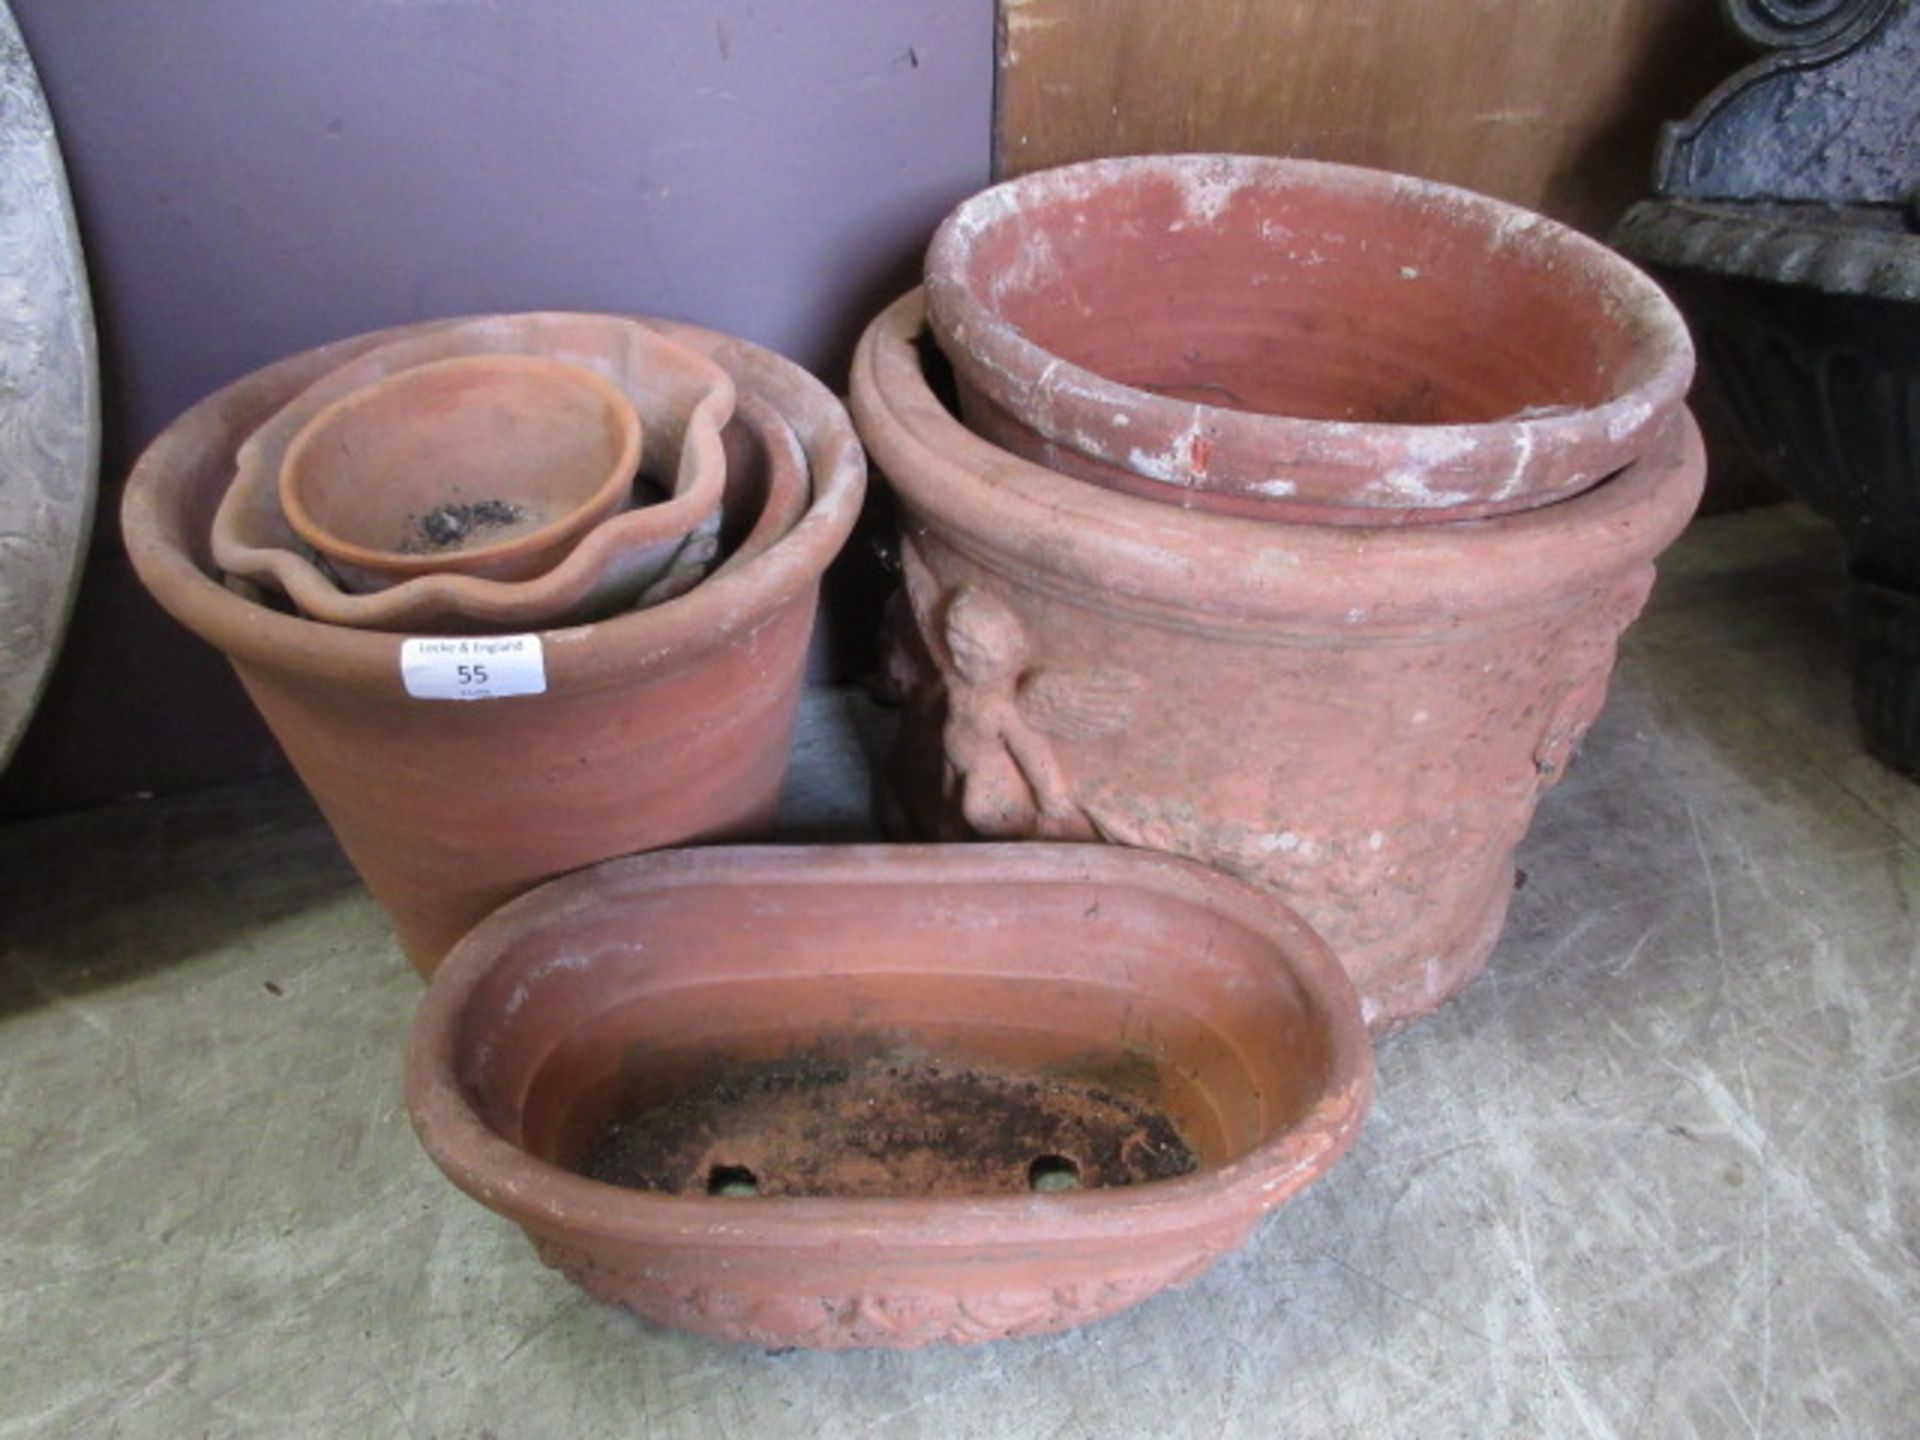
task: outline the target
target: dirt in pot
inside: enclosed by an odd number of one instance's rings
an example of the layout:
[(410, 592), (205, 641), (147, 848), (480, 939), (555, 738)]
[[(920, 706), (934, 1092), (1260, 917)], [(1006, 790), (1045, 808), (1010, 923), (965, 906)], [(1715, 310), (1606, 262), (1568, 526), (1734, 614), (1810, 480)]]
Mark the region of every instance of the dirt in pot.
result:
[(524, 524), (530, 518), (526, 507), (497, 497), (471, 502), (448, 502), (409, 519), (399, 547), (400, 554), (422, 554), (464, 548), (470, 545), (492, 542), (499, 530)]
[(637, 1189), (741, 1199), (759, 1196), (901, 1197), (1040, 1193), (1145, 1183), (1179, 1176), (1196, 1168), (1195, 1153), (1167, 1114), (1142, 1095), (1080, 1078), (1030, 1072), (896, 1048), (863, 1055), (811, 1050), (765, 1060), (711, 1059), (663, 1096), (657, 1084), (636, 1090), (589, 1143), (576, 1169), (590, 1178)]

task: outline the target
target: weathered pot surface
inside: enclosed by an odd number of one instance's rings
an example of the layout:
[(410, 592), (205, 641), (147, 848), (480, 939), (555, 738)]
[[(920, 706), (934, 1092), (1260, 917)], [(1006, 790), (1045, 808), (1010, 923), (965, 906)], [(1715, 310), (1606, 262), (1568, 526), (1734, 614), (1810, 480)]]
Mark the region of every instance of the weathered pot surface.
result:
[[(149, 446), (127, 484), (122, 527), (138, 574), (166, 610), (225, 653), (420, 970), (429, 973), (447, 947), (491, 909), (549, 876), (615, 855), (696, 839), (759, 834), (770, 823), (788, 758), (790, 732), (822, 572), (854, 523), (864, 485), (864, 461), (843, 410), (820, 384), (771, 352), (691, 326), (669, 326), (665, 334), (708, 355), (791, 427), (811, 467), (812, 503), (787, 533), (671, 602), (595, 624), (466, 641), (395, 635), (314, 623), (244, 599), (219, 583), (207, 543), (209, 521), (230, 478), (239, 442), (294, 395), (371, 347), (421, 334), (421, 326), (361, 337), (296, 356), (238, 381), (188, 411)], [(469, 704), (422, 696), (463, 694), (457, 664), (490, 666)]]
[(712, 848), (618, 860), (557, 881), (503, 909), (456, 946), (421, 1003), (407, 1063), (407, 1101), (423, 1145), (456, 1185), (524, 1228), (544, 1259), (595, 1295), (664, 1323), (731, 1340), (781, 1346), (913, 1346), (1048, 1332), (1097, 1318), (1195, 1276), (1346, 1151), (1368, 1105), (1372, 1060), (1352, 989), (1329, 951), (1296, 916), (1260, 891), (1183, 861), (1103, 846)]
[(641, 454), (642, 426), (633, 405), (620, 390), (593, 370), (533, 355), (481, 355), (454, 358), (402, 371), (335, 400), (306, 422), (288, 446), (279, 475), (281, 507), (291, 527), (355, 590), (381, 589), (413, 575), (450, 572), (514, 581), (550, 570), (583, 533), (629, 503)]
[(1497, 519), (1401, 528), (1295, 526), (1196, 512), (1104, 491), (1017, 458), (971, 433), (935, 398), (917, 294), (884, 311), (862, 339), (851, 380), (852, 408), (874, 463), (900, 494), (907, 607), (898, 627), (892, 667), (909, 698), (897, 773), (907, 823), (921, 835), (1102, 839), (1185, 854), (1273, 889), (1323, 935), (1355, 980), (1370, 1025), (1387, 1028), (1430, 1010), (1476, 974), (1497, 937), (1513, 887), (1513, 854), (1540, 794), (1556, 781), (1602, 703), (1618, 636), (1641, 607), (1653, 579), (1651, 560), (1677, 536), (1699, 500), (1704, 465), (1696, 430), (1683, 414), (1642, 462), (1570, 501)]
[[(320, 376), (265, 419), (239, 446), (235, 475), (212, 520), (212, 556), (225, 573), (288, 595), (310, 619), (371, 629), (448, 631), (576, 623), (656, 598), (698, 580), (713, 557), (714, 518), (727, 476), (721, 431), (735, 407), (736, 389), (724, 370), (697, 349), (675, 341), (634, 317), (570, 312), (536, 312), (431, 322), (406, 329), (404, 339), (370, 347)], [(616, 383), (632, 402), (645, 429), (641, 468), (650, 484), (666, 489), (666, 498), (622, 510), (587, 532), (556, 564), (521, 580), (443, 573), (419, 575), (370, 594), (344, 590), (306, 554), (279, 501), (283, 459), (300, 429), (329, 406), (384, 380), (449, 358), (537, 354), (591, 369)]]
[(942, 224), (926, 257), (928, 308), (934, 334), (953, 364), (967, 424), (1002, 447), (1049, 467), (1144, 497), (1247, 516), (1366, 525), (1454, 519), (1537, 506), (1578, 492), (1640, 457), (1664, 432), (1684, 398), (1694, 361), (1683, 323), (1657, 286), (1603, 246), (1534, 214), (1454, 187), (1352, 167), (1250, 156), (1190, 155), (1105, 159), (1020, 177), (967, 200)]

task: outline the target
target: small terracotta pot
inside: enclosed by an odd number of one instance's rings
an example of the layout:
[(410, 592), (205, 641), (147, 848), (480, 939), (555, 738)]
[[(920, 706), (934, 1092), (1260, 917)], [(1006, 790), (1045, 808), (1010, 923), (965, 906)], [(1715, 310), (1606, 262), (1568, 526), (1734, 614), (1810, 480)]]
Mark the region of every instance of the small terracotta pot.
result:
[[(642, 426), (633, 406), (614, 385), (588, 369), (535, 356), (466, 356), (406, 370), (338, 399), (307, 421), (289, 444), (279, 476), (280, 501), (289, 524), (356, 591), (382, 589), (414, 575), (451, 572), (504, 580), (525, 579), (552, 569), (584, 533), (627, 504), (641, 456)], [(452, 507), (486, 507), (502, 516), (497, 525), (469, 524), (443, 539), (429, 527)]]
[(862, 340), (852, 373), (852, 408), (872, 458), (900, 495), (909, 613), (897, 636), (894, 673), (911, 695), (899, 769), (909, 821), (922, 834), (1107, 840), (1178, 852), (1263, 884), (1301, 912), (1349, 969), (1371, 1025), (1386, 1027), (1430, 1010), (1477, 972), (1497, 937), (1513, 886), (1513, 855), (1540, 793), (1555, 781), (1602, 704), (1619, 634), (1640, 609), (1653, 579), (1651, 560), (1677, 536), (1698, 502), (1705, 468), (1696, 430), (1683, 413), (1647, 457), (1607, 483), (1560, 504), (1487, 521), (1377, 529), (1285, 525), (1182, 510), (1092, 487), (1007, 454), (969, 431), (935, 397), (923, 367), (921, 303), (913, 294), (880, 315)]
[[(669, 1325), (762, 1345), (905, 1347), (1054, 1331), (1108, 1314), (1198, 1274), (1346, 1151), (1368, 1106), (1372, 1061), (1352, 989), (1326, 947), (1288, 910), (1256, 890), (1182, 861), (1097, 846), (717, 848), (619, 860), (555, 882), (501, 911), (464, 939), (435, 978), (415, 1021), (407, 1068), (407, 1104), (426, 1150), (459, 1187), (523, 1227), (543, 1258), (593, 1294)], [(622, 1166), (648, 1190), (586, 1178)]]
[(538, 632), (545, 691), (460, 703), (414, 697), (402, 672), (404, 637), (312, 623), (245, 600), (219, 584), (207, 546), (209, 521), (230, 478), (239, 441), (299, 391), (371, 347), (421, 333), (419, 327), (362, 337), (296, 356), (231, 384), (181, 416), (143, 454), (126, 488), (122, 524), (136, 571), (164, 608), (226, 654), (422, 973), (480, 916), (544, 878), (606, 857), (699, 838), (757, 834), (772, 821), (822, 573), (855, 521), (864, 485), (863, 457), (842, 409), (817, 381), (772, 353), (714, 333), (675, 326), (672, 337), (702, 350), (789, 423), (809, 458), (813, 499), (802, 519), (763, 551), (668, 603), (592, 625)]
[[(432, 322), (409, 329), (403, 341), (373, 347), (316, 380), (260, 424), (238, 449), (235, 476), (212, 519), (212, 557), (227, 574), (288, 595), (309, 619), (370, 629), (454, 631), (578, 623), (644, 603), (698, 580), (712, 558), (714, 519), (727, 473), (720, 431), (735, 407), (735, 388), (724, 371), (698, 350), (675, 342), (632, 317), (565, 312), (537, 312)], [(641, 417), (645, 436), (640, 466), (647, 481), (667, 491), (666, 498), (625, 509), (590, 530), (551, 568), (520, 582), (457, 574), (425, 574), (366, 595), (343, 590), (307, 556), (281, 508), (279, 479), (287, 449), (305, 424), (331, 404), (406, 371), (455, 357), (537, 354), (592, 369), (618, 385)]]
[(1107, 159), (1024, 176), (967, 200), (939, 228), (926, 261), (931, 327), (954, 367), (967, 424), (1007, 450), (1085, 480), (1180, 505), (1277, 520), (1372, 525), (1496, 514), (1566, 498), (1635, 460), (1666, 431), (1687, 390), (1694, 359), (1682, 320), (1655, 284), (1601, 245), (1531, 213), (1449, 186), (1352, 167), (1259, 157), (1192, 155)]

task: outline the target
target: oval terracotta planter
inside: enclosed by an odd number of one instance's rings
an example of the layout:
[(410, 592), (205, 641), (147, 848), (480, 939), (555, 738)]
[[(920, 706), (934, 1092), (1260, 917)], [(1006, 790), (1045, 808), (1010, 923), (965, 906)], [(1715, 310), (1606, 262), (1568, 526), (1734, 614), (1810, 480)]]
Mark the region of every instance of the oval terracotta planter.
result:
[[(281, 506), (292, 529), (328, 561), (354, 591), (382, 589), (418, 574), (455, 573), (505, 580), (526, 579), (552, 569), (588, 531), (625, 506), (633, 491), (642, 445), (641, 419), (623, 392), (592, 370), (535, 355), (477, 355), (444, 360), (402, 371), (333, 401), (305, 423), (290, 442), (278, 476)], [(450, 519), (453, 508), (479, 514), (474, 524), (433, 529), (434, 518)]]
[[(286, 594), (312, 620), (372, 629), (446, 631), (581, 623), (644, 602), (698, 580), (713, 557), (713, 522), (727, 476), (721, 431), (735, 407), (735, 386), (710, 358), (631, 317), (570, 312), (533, 312), (430, 322), (406, 330), (404, 339), (371, 347), (315, 380), (258, 425), (239, 447), (233, 480), (212, 519), (211, 555), (225, 573)], [(400, 373), (451, 358), (524, 354), (550, 356), (593, 369), (621, 386), (643, 421), (642, 476), (665, 497), (624, 509), (592, 529), (552, 568), (518, 581), (445, 573), (420, 575), (370, 594), (342, 590), (306, 553), (280, 506), (280, 473), (286, 451), (305, 424), (332, 403)]]
[(523, 1227), (543, 1258), (593, 1294), (669, 1325), (760, 1345), (909, 1346), (1040, 1333), (1095, 1319), (1198, 1274), (1345, 1152), (1368, 1106), (1372, 1060), (1352, 989), (1323, 943), (1272, 897), (1187, 862), (1102, 846), (719, 848), (618, 860), (558, 881), (500, 911), (463, 940), (434, 979), (415, 1021), (407, 1068), (408, 1106), (425, 1149), (460, 1188)]
[(1313, 924), (1352, 974), (1371, 1025), (1389, 1026), (1430, 1010), (1477, 972), (1496, 939), (1513, 886), (1513, 855), (1540, 793), (1556, 779), (1602, 702), (1618, 636), (1640, 609), (1653, 579), (1652, 560), (1682, 529), (1700, 498), (1704, 464), (1696, 430), (1683, 414), (1648, 456), (1611, 481), (1560, 504), (1482, 522), (1376, 529), (1286, 525), (1190, 511), (1101, 490), (1014, 457), (968, 431), (935, 397), (923, 367), (921, 301), (916, 293), (884, 311), (864, 336), (854, 364), (851, 407), (874, 462), (899, 494), (910, 614), (894, 664), (913, 697), (899, 754), (909, 816), (923, 834), (1096, 838), (1178, 852), (1266, 885)]
[(669, 603), (595, 624), (536, 633), (545, 691), (461, 703), (415, 698), (402, 674), (403, 636), (316, 624), (243, 599), (217, 582), (208, 547), (208, 524), (233, 471), (235, 449), (256, 424), (313, 381), (370, 347), (419, 333), (417, 328), (362, 337), (296, 356), (242, 379), (192, 408), (158, 437), (136, 465), (123, 500), (123, 529), (135, 567), (150, 591), (181, 622), (225, 653), (422, 973), (483, 914), (544, 878), (613, 855), (701, 838), (756, 834), (770, 822), (788, 759), (789, 735), (822, 573), (854, 523), (864, 486), (864, 461), (842, 408), (818, 382), (769, 351), (692, 327), (672, 327), (673, 337), (703, 350), (791, 425), (810, 462), (813, 500), (798, 523), (761, 553)]
[(925, 262), (931, 328), (953, 364), (968, 425), (1006, 449), (1069, 474), (1151, 499), (1262, 518), (1367, 525), (1462, 518), (1530, 507), (1572, 495), (1638, 458), (1665, 432), (1689, 385), (1694, 359), (1682, 320), (1654, 283), (1605, 247), (1532, 213), (1450, 186), (1353, 167), (1258, 157), (1189, 154), (1100, 160), (1033, 174), (993, 187), (959, 206), (938, 230)]

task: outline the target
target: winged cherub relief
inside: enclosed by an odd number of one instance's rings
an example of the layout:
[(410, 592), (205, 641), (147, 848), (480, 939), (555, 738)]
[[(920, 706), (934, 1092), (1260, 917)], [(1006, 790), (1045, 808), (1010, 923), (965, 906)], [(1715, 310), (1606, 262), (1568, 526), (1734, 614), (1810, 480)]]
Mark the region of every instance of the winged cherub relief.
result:
[(983, 836), (1098, 839), (1095, 827), (1072, 797), (1070, 783), (1056, 753), (1053, 740), (1091, 740), (1119, 733), (1131, 723), (1140, 678), (1121, 671), (1068, 668), (1035, 663), (1022, 623), (1005, 604), (978, 586), (961, 585), (944, 596), (910, 544), (902, 547), (909, 602), (947, 691), (947, 713), (942, 740), (962, 815), (972, 829)]

